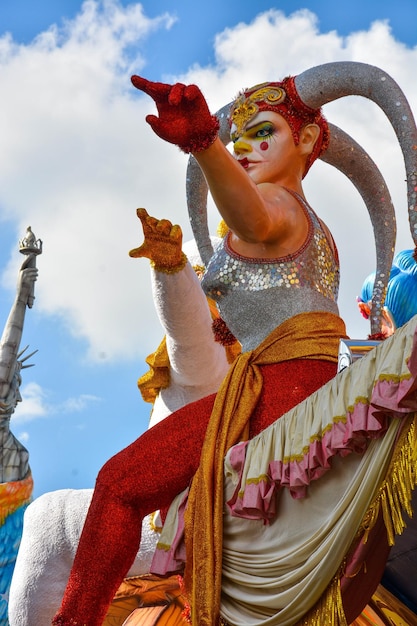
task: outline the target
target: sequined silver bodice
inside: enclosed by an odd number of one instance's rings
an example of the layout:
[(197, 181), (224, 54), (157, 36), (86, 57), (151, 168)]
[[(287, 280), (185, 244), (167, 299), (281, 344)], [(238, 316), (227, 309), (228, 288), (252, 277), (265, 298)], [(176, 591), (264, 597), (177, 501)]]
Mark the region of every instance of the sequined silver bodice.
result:
[(302, 247), (295, 253), (286, 257), (275, 259), (263, 259), (243, 257), (232, 250), (229, 243), (229, 234), (225, 237), (215, 252), (208, 265), (202, 281), (202, 286), (206, 294), (216, 301), (221, 315), (230, 330), (241, 343), (243, 351), (254, 349), (282, 322), (302, 312), (325, 311), (338, 314), (337, 300), (339, 284), (339, 266), (318, 218), (306, 202), (297, 193), (296, 198), (300, 203), (309, 221), (309, 233)]

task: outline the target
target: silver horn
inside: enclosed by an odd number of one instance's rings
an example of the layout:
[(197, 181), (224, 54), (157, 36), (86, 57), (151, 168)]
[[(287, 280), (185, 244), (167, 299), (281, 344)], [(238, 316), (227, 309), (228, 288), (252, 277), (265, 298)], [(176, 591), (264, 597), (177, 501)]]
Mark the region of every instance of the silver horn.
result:
[(405, 95), (397, 83), (385, 72), (377, 67), (357, 62), (335, 62), (314, 67), (298, 75), (295, 79), (295, 86), (300, 97), (305, 104), (313, 108), (318, 108), (327, 103), (349, 95), (359, 95), (371, 100), (383, 110), (391, 124), (395, 132), (403, 154), (406, 172), (409, 221), (411, 233), (415, 247), (417, 243), (417, 129), (413, 114)]

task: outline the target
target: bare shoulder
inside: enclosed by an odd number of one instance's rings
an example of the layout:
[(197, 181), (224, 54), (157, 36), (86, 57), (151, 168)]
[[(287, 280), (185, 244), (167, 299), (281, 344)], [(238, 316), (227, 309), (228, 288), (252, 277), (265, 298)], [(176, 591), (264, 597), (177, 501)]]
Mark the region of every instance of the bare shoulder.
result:
[(269, 224), (266, 234), (261, 240), (243, 241), (238, 237), (232, 235), (232, 245), (235, 250), (244, 256), (277, 258), (296, 252), (303, 244), (308, 234), (308, 219), (299, 201), (283, 187), (275, 184), (265, 183), (258, 186), (264, 202)]

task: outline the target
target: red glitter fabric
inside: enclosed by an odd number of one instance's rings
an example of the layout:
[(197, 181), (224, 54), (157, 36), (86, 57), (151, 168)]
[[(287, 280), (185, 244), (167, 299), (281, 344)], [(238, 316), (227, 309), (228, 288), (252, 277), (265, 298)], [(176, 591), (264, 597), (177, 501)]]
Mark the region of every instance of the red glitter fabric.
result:
[(361, 613), (374, 593), (383, 575), (390, 548), (382, 512), (380, 512), (376, 523), (369, 535), (366, 544), (359, 540), (352, 553), (348, 558), (345, 573), (341, 580), (341, 594), (347, 623), (351, 624)]
[[(99, 472), (92, 500), (60, 611), (52, 622), (56, 626), (101, 626), (114, 595), (132, 563), (139, 548), (141, 523), (144, 516), (159, 508), (168, 506), (176, 495), (187, 487), (197, 469), (206, 429), (215, 398), (214, 394), (181, 409), (147, 431), (136, 441), (109, 460)], [(264, 383), (262, 394), (250, 423), (251, 436), (255, 435), (332, 378), (336, 372), (336, 364), (315, 360), (295, 360), (262, 367)]]

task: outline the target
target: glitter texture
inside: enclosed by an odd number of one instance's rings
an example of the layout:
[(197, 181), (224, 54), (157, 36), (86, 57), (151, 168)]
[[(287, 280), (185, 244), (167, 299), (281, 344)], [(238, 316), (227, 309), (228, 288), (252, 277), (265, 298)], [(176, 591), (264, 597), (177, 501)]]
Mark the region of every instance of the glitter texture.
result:
[[(306, 241), (297, 253), (281, 259), (249, 259), (240, 256), (231, 250), (227, 235), (211, 260), (202, 281), (202, 286), (207, 295), (217, 302), (222, 317), (233, 334), (242, 344), (243, 351), (254, 348), (276, 327), (284, 321), (299, 313), (320, 310), (338, 314), (337, 301), (339, 282), (339, 267), (317, 217), (313, 211), (301, 197), (291, 192), (301, 204), (309, 223), (309, 231)], [(300, 289), (304, 292), (301, 298)]]

